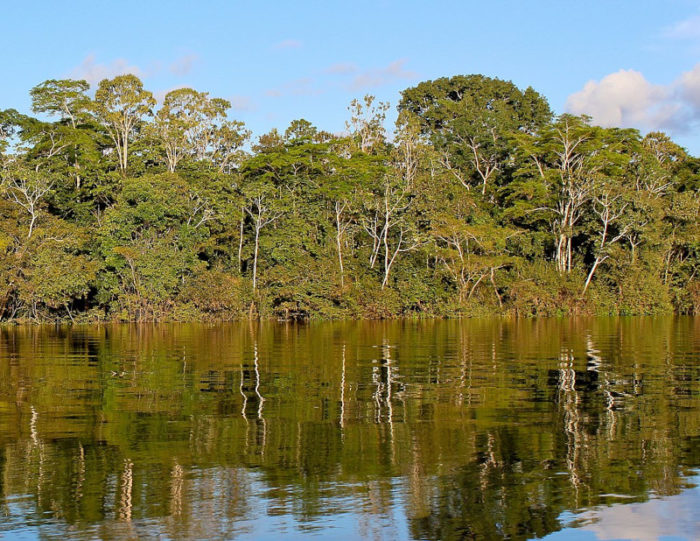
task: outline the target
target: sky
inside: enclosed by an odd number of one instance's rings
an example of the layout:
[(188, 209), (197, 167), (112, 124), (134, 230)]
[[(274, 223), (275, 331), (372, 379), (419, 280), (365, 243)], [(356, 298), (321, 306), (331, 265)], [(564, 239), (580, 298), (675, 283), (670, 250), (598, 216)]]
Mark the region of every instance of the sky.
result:
[(49, 78), (82, 78), (95, 86), (99, 80), (130, 72), (139, 76), (158, 99), (174, 88), (188, 86), (231, 101), (230, 117), (244, 121), (257, 137), (273, 128), (283, 131), (293, 119), (305, 118), (320, 128), (335, 133), (344, 131), (350, 101), (369, 93), (391, 104), (393, 112), (403, 90), (425, 80), (476, 73), (512, 81), (521, 88), (531, 86), (545, 96), (556, 113), (590, 114), (598, 125), (639, 128), (642, 132), (664, 130), (694, 155), (700, 155), (700, 0), (617, 0), (363, 1), (284, 1), (80, 0), (0, 0), (0, 34), (4, 43), (0, 59), (0, 109), (11, 108), (30, 113), (29, 89)]

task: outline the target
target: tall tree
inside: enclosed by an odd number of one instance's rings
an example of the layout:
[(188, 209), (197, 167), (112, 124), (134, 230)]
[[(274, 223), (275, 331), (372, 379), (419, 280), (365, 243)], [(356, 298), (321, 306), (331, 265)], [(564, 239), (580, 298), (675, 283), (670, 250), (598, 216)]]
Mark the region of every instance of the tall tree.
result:
[(521, 212), (538, 214), (546, 219), (554, 236), (555, 252), (554, 259), (559, 272), (572, 271), (574, 250), (573, 241), (582, 218), (587, 211), (597, 179), (603, 175), (616, 151), (613, 132), (590, 126), (585, 118), (563, 115), (554, 123), (535, 135), (522, 134), (518, 139), (522, 157), (518, 180), (508, 189), (520, 193), (518, 204)]
[(348, 108), (351, 115), (350, 120), (346, 122), (346, 126), (362, 151), (368, 153), (377, 148), (385, 142), (386, 134), (384, 123), (386, 116), (386, 112), (389, 108), (389, 104), (385, 102), (379, 102), (375, 104), (375, 97), (371, 95), (367, 95), (361, 100), (354, 99)]
[(241, 148), (248, 138), (250, 134), (242, 122), (226, 120), (226, 111), (231, 107), (227, 100), (209, 97), (207, 93), (196, 91), (190, 88), (180, 88), (166, 94), (163, 104), (156, 114), (152, 128), (161, 144), (165, 154), (168, 171), (174, 172), (179, 162), (185, 158), (200, 160), (208, 158), (215, 164), (220, 172), (227, 171), (239, 163), (242, 156)]
[(142, 122), (143, 117), (150, 116), (156, 103), (151, 92), (145, 90), (139, 78), (131, 74), (117, 76), (112, 79), (104, 79), (99, 84), (95, 96), (95, 114), (108, 132), (117, 152), (119, 170), (125, 175), (128, 167), (129, 146)]
[(410, 112), (419, 119), (422, 133), (429, 137), (440, 153), (442, 163), (467, 190), (476, 185), (484, 196), (507, 166), (512, 148), (509, 138), (513, 133), (534, 133), (550, 120), (551, 112), (545, 99), (531, 88), (522, 91), (510, 82), (478, 75), (468, 75), (427, 81), (404, 91), (398, 107), (400, 111)]
[(45, 113), (53, 116), (57, 116), (62, 120), (67, 121), (75, 129), (81, 122), (85, 121), (91, 107), (91, 100), (86, 94), (89, 89), (89, 84), (84, 80), (64, 79), (66, 80), (47, 80), (31, 89), (30, 93), (32, 100), (32, 110), (36, 113)]

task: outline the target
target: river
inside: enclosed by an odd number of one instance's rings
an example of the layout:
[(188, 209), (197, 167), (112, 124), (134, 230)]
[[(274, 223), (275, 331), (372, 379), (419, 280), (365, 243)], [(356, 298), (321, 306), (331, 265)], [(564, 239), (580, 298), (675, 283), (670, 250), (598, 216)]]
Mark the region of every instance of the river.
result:
[(685, 317), (637, 318), (289, 323), (170, 324), (0, 328), (0, 538), (168, 538), (287, 539), (336, 536), (340, 539), (659, 539), (700, 539), (700, 318)]

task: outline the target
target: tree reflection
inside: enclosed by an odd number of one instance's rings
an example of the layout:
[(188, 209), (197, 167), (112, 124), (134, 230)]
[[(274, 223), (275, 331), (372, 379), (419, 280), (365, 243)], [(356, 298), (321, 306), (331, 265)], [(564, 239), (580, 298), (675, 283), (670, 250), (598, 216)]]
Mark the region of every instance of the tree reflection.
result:
[(0, 329), (0, 512), (8, 519), (0, 532), (34, 520), (57, 535), (71, 531), (99, 537), (163, 534), (168, 537), (228, 537), (261, 531), (265, 522), (312, 532), (332, 517), (351, 517), (357, 535), (382, 537), (402, 517), (412, 537), (434, 539), (538, 537), (561, 528), (559, 514), (618, 501), (644, 501), (650, 494), (675, 495), (684, 488), (688, 467), (698, 465), (700, 379), (693, 318), (661, 320), (494, 321), (251, 326), (247, 325)]

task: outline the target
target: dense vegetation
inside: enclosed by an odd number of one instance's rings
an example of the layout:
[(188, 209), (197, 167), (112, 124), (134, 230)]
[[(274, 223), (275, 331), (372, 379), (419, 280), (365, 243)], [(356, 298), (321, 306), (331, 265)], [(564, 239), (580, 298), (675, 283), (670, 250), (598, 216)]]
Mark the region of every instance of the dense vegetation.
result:
[(385, 133), (384, 120), (388, 105), (367, 97), (350, 105), (347, 135), (322, 132), (303, 119), (295, 121), (282, 133), (275, 130), (252, 141), (243, 123), (227, 119), (228, 102), (191, 89), (172, 90), (159, 106), (137, 77), (125, 75), (102, 81), (92, 96), (86, 81), (49, 80), (30, 90), (36, 119), (11, 110), (0, 111), (0, 320), (136, 320), (256, 317), (337, 317), (450, 316), (508, 312), (522, 314), (700, 312), (698, 220), (700, 163), (663, 134), (594, 127), (585, 118), (553, 114), (544, 98), (529, 87), (524, 92), (509, 82), (473, 74), (425, 82), (403, 91), (395, 133)]

